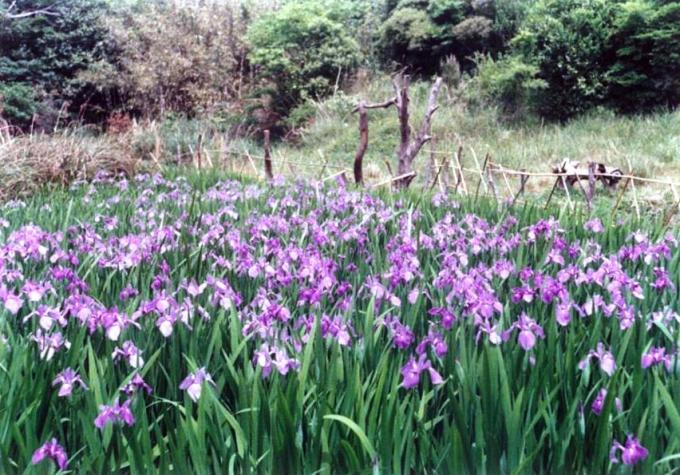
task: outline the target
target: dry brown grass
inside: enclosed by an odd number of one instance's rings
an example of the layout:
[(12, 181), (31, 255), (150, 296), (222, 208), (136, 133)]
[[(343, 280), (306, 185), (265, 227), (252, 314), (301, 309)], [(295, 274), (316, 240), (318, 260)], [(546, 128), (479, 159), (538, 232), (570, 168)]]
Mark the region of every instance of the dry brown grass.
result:
[(78, 131), (65, 130), (51, 135), (38, 134), (0, 137), (0, 200), (13, 199), (33, 192), (40, 187), (47, 184), (58, 184), (65, 185), (76, 180), (86, 180), (93, 177), (100, 171), (132, 175), (141, 169), (151, 167), (152, 163), (134, 156), (124, 136), (91, 136)]

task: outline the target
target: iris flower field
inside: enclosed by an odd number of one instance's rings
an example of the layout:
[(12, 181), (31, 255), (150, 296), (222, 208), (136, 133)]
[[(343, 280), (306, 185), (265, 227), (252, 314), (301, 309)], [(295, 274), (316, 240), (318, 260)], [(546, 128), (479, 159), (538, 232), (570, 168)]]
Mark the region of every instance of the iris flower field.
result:
[(530, 207), (497, 210), (496, 203), (436, 195), (361, 191), (338, 184), (286, 183), (261, 184), (213, 175), (105, 177), (0, 206), (0, 473), (280, 473), (284, 474), (381, 473), (521, 474), (526, 473), (669, 473), (680, 468), (680, 365), (678, 361), (680, 260), (676, 230), (649, 222), (614, 222)]

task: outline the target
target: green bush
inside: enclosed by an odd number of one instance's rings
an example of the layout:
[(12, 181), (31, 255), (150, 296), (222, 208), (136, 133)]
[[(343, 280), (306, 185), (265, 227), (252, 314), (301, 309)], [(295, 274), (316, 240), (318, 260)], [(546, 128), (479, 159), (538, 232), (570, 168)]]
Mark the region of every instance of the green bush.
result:
[(446, 57), (453, 55), (465, 70), (471, 70), (474, 66), (473, 56), (478, 53), (490, 53), (496, 55), (504, 50), (508, 41), (516, 31), (528, 7), (534, 0), (402, 0), (396, 3), (390, 2), (386, 18), (378, 34), (378, 43), (383, 54), (384, 60), (408, 67), (425, 75), (433, 73)]
[(523, 62), (537, 66), (539, 70), (538, 77), (546, 82), (546, 87), (537, 99), (536, 106), (541, 115), (554, 119), (564, 119), (575, 115), (603, 102), (607, 92), (606, 74), (608, 59), (606, 55), (607, 41), (614, 31), (614, 21), (616, 10), (615, 2), (604, 0), (544, 0), (537, 3), (529, 14), (519, 33), (512, 41), (515, 51), (519, 53)]
[(246, 50), (243, 39), (245, 29), (244, 18), (228, 4), (215, 0), (209, 0), (190, 6), (181, 6), (175, 2), (159, 0), (118, 7), (112, 16), (103, 21), (108, 39), (119, 53), (113, 61), (93, 64), (83, 76), (101, 88), (118, 91), (123, 99), (122, 108), (144, 117), (159, 117), (171, 112), (195, 116), (208, 112), (212, 113), (219, 104), (233, 104), (247, 83), (244, 66)]
[[(673, 107), (680, 103), (680, 3), (658, 0), (611, 1), (607, 0), (541, 0), (532, 7), (518, 34), (513, 39), (511, 56), (501, 61), (484, 63), (478, 82), (486, 96), (495, 97), (506, 107), (510, 96), (502, 91), (517, 93), (511, 106), (516, 107), (531, 96), (532, 105), (541, 116), (560, 120), (567, 119), (597, 106), (604, 106), (625, 112), (648, 111), (662, 106)], [(531, 68), (535, 68), (535, 78), (541, 80), (544, 87), (537, 94), (530, 94), (522, 88), (523, 80)], [(529, 81), (528, 86), (537, 85)]]
[(614, 64), (607, 70), (606, 77), (609, 83), (608, 96), (609, 105), (626, 112), (646, 111), (662, 106), (677, 106), (680, 102), (680, 3), (675, 1), (636, 0), (627, 2), (622, 5), (616, 20), (616, 31), (610, 39), (610, 48), (616, 57)]
[(0, 116), (7, 120), (10, 124), (24, 129), (30, 125), (37, 110), (38, 106), (33, 89), (28, 85), (21, 83), (16, 83), (4, 84), (0, 83)]
[(271, 94), (272, 103), (268, 106), (275, 112), (284, 116), (291, 110), (308, 98), (322, 97), (331, 92), (337, 82), (354, 71), (360, 60), (360, 48), (328, 5), (328, 9), (316, 2), (304, 2), (302, 3), (288, 3), (281, 10), (265, 15), (250, 26), (247, 36), (252, 48), (249, 57), (251, 62), (257, 67), (261, 78), (272, 86), (268, 90)]
[(525, 63), (519, 56), (506, 56), (495, 60), (489, 56), (477, 56), (476, 60), (477, 66), (477, 73), (471, 82), (470, 86), (466, 93), (469, 100), (478, 100), (483, 103), (494, 103), (500, 105), (503, 112), (507, 115), (515, 115), (525, 109), (547, 86), (545, 81), (538, 78), (539, 69), (536, 65)]

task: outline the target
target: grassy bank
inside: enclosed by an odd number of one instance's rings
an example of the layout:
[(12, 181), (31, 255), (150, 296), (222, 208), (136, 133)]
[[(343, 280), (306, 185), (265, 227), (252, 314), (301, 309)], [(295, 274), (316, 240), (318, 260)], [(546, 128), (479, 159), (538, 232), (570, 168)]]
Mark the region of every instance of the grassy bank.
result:
[[(457, 91), (444, 90), (440, 97), (440, 107), (433, 119), (435, 159), (439, 162), (463, 145), (463, 166), (475, 170), (488, 152), (493, 162), (512, 168), (547, 173), (552, 165), (566, 158), (582, 162), (596, 161), (615, 166), (639, 176), (667, 179), (680, 182), (680, 111), (641, 116), (618, 116), (606, 110), (599, 110), (565, 123), (542, 123), (531, 117), (504, 120), (494, 108), (470, 107)], [(167, 118), (162, 121), (130, 123), (128, 127), (115, 134), (102, 134), (89, 129), (70, 128), (51, 135), (17, 137), (0, 139), (0, 151), (5, 165), (0, 171), (0, 191), (6, 198), (46, 182), (68, 182), (74, 179), (92, 177), (98, 168), (129, 172), (179, 164), (224, 170), (257, 176), (262, 174), (262, 147), (260, 133), (237, 120)], [(343, 168), (350, 169), (358, 143), (358, 118), (352, 111), (359, 100), (382, 101), (392, 96), (389, 78), (371, 80), (347, 93), (341, 91), (328, 99), (307, 105), (312, 114), (306, 125), (287, 138), (273, 143), (274, 173), (292, 177), (303, 176), (321, 178)], [(369, 144), (364, 163), (365, 177), (374, 182), (388, 178), (387, 161), (395, 168), (395, 154), (398, 143), (398, 124), (395, 109), (369, 111)], [(417, 128), (423, 114), (428, 88), (428, 83), (417, 82), (412, 85), (412, 122)], [(670, 199), (668, 188), (640, 186), (639, 195), (659, 205)], [(425, 178), (431, 147), (427, 144), (416, 161), (420, 183)], [(529, 181), (528, 190), (546, 194), (553, 182), (549, 177)], [(252, 133), (244, 138), (241, 133), (248, 130)], [(512, 189), (518, 186), (512, 179)]]

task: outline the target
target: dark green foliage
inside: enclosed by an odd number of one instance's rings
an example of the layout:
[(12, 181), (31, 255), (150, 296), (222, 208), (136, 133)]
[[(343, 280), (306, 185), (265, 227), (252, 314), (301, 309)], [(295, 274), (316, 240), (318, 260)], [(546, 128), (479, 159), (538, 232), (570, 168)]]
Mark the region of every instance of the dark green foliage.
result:
[(522, 19), (527, 6), (535, 0), (513, 0), (509, 1), (483, 0), (401, 0), (391, 9), (378, 34), (378, 40), (384, 59), (426, 74), (435, 72), (439, 63), (447, 56), (454, 55), (463, 68), (469, 70), (474, 67), (473, 55), (477, 53), (486, 52), (496, 54), (504, 49), (508, 39), (512, 37)]
[(472, 102), (491, 103), (498, 104), (505, 115), (511, 117), (523, 112), (526, 106), (534, 101), (547, 86), (545, 81), (537, 78), (539, 71), (537, 66), (523, 62), (519, 56), (506, 56), (496, 60), (488, 56), (477, 56), (478, 73), (473, 82), (473, 86), (468, 93), (468, 100)]
[(538, 77), (548, 85), (537, 100), (536, 106), (541, 115), (554, 119), (561, 119), (573, 116), (603, 102), (607, 93), (606, 73), (609, 60), (607, 56), (607, 42), (613, 31), (616, 8), (615, 2), (604, 0), (545, 0), (536, 4), (526, 20), (520, 32), (513, 40), (513, 45), (524, 62), (536, 65), (539, 70)]
[[(658, 107), (676, 106), (680, 101), (680, 3), (655, 0), (612, 1), (608, 0), (542, 0), (533, 7), (519, 32), (512, 41), (512, 53), (516, 57), (507, 65), (527, 64), (537, 67), (536, 77), (547, 85), (539, 94), (518, 94), (515, 100), (524, 100), (531, 95), (536, 110), (544, 117), (561, 120), (572, 117), (596, 106), (606, 106), (624, 112), (648, 111)], [(497, 76), (499, 82), (506, 82), (508, 74), (499, 74), (498, 64), (488, 64), (494, 70), (486, 73), (487, 85), (494, 89), (505, 89), (502, 84), (493, 85), (493, 77)]]
[(0, 83), (0, 116), (16, 127), (20, 127), (24, 128), (29, 126), (38, 107), (31, 87), (22, 83), (18, 83), (4, 84)]
[(325, 6), (316, 2), (288, 3), (281, 10), (264, 16), (249, 28), (248, 37), (251, 44), (250, 61), (258, 67), (260, 75), (266, 82), (273, 84), (271, 103), (266, 106), (277, 113), (283, 115), (307, 98), (315, 98), (322, 97), (332, 91), (336, 83), (354, 70), (360, 59), (359, 46), (350, 35), (342, 23), (336, 19), (330, 4)]
[(645, 111), (661, 106), (677, 106), (680, 101), (680, 2), (667, 2), (642, 0), (625, 3), (617, 17), (615, 34), (611, 36), (610, 46), (616, 57), (616, 61), (607, 71), (609, 102), (615, 108), (626, 112)]
[[(0, 19), (0, 82), (11, 83), (19, 82), (32, 85), (35, 96), (40, 96), (46, 106), (51, 103), (59, 110), (66, 102), (69, 110), (75, 114), (86, 112), (80, 108), (89, 104), (95, 104), (102, 99), (97, 97), (90, 85), (78, 80), (78, 74), (103, 53), (104, 31), (99, 25), (99, 18), (106, 12), (107, 6), (103, 0), (73, 0), (56, 2), (52, 0), (25, 0), (17, 2), (16, 11), (30, 11), (48, 9), (52, 14), (48, 15), (42, 14), (15, 19)], [(0, 0), (2, 7), (7, 8), (12, 2)]]

